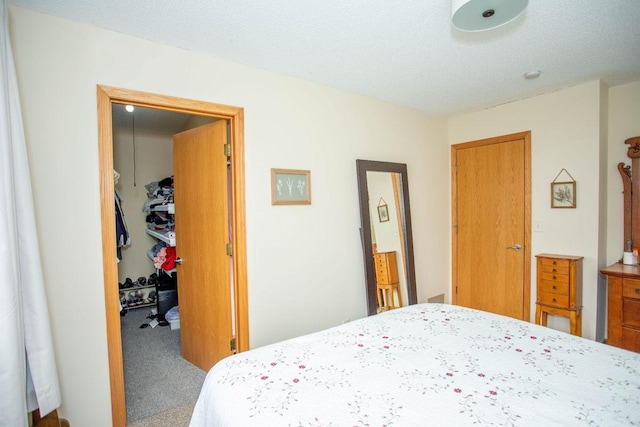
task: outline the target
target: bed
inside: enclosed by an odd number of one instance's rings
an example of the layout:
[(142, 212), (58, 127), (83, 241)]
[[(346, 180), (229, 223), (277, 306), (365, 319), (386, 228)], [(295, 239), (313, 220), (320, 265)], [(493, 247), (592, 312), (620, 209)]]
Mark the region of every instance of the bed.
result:
[(192, 416), (190, 427), (287, 426), (463, 426), (469, 425), (560, 426), (592, 425), (607, 426), (640, 425), (640, 354), (506, 317), (462, 307), (442, 304), (418, 304), (358, 320), (337, 327), (237, 354), (220, 361), (208, 373)]

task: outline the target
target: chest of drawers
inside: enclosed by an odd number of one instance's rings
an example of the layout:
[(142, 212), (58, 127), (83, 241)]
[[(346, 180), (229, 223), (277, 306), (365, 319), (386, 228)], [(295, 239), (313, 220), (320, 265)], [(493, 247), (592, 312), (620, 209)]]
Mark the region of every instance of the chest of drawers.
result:
[[(379, 252), (374, 254), (374, 261), (375, 265), (378, 306), (378, 310), (387, 310), (403, 306), (399, 286), (398, 266), (397, 263), (396, 252)], [(395, 304), (394, 293), (397, 295), (398, 305)]]
[(374, 254), (377, 284), (391, 284), (399, 281), (398, 276), (398, 269), (397, 265), (396, 252), (380, 252)]
[(600, 270), (607, 278), (607, 343), (619, 347), (640, 353), (640, 268), (636, 266), (629, 266), (617, 263)]
[(581, 336), (582, 324), (582, 263), (583, 257), (579, 256), (540, 254), (537, 257), (537, 284), (536, 315), (535, 322), (546, 327), (548, 314), (569, 317), (571, 334)]

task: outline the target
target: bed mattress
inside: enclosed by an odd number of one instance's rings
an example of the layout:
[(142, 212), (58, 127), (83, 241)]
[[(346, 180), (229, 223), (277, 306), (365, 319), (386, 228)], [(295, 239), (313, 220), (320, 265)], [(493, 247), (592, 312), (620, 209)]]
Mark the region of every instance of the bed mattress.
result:
[(594, 425), (605, 426), (640, 425), (640, 355), (537, 325), (464, 307), (440, 304), (418, 304), (351, 322), (337, 327), (237, 354), (220, 361), (208, 373), (191, 420), (190, 427), (255, 426), (461, 426), (470, 425), (561, 426)]

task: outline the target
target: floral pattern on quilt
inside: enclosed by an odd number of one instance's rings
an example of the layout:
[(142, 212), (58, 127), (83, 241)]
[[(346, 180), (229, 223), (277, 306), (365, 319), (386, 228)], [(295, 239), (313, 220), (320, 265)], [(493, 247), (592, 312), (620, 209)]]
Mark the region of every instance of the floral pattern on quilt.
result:
[(208, 374), (192, 418), (191, 427), (220, 426), (451, 426), (465, 425), (520, 426), (640, 426), (640, 355), (537, 325), (458, 306), (435, 304), (420, 304), (380, 314), (323, 331), (235, 355), (221, 361)]

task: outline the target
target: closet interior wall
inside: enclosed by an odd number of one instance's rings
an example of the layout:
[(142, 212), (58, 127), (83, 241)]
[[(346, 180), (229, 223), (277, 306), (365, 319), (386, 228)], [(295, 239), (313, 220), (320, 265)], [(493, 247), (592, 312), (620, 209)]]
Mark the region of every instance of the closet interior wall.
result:
[(118, 275), (119, 283), (123, 283), (127, 277), (134, 281), (141, 276), (148, 277), (156, 271), (152, 261), (146, 252), (158, 241), (146, 233), (146, 213), (141, 210), (148, 199), (145, 184), (159, 180), (173, 175), (173, 163), (172, 134), (165, 135), (149, 132), (143, 132), (136, 130), (134, 135), (132, 129), (120, 128), (114, 128), (113, 132), (114, 150), (114, 168), (120, 175), (116, 189), (122, 198), (122, 208), (132, 243), (122, 249), (122, 259), (118, 265)]

